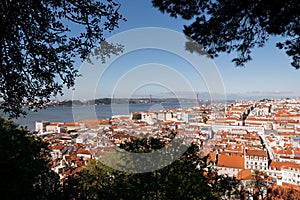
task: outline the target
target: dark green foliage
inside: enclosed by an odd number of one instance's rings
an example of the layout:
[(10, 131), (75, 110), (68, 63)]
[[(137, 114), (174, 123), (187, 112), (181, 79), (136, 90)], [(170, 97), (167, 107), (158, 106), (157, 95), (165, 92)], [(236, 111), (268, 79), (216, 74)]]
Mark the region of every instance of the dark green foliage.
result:
[(155, 138), (152, 138), (148, 139), (144, 138), (142, 139), (136, 139), (130, 142), (125, 142), (125, 143), (120, 145), (120, 148), (125, 150), (129, 152), (140, 153), (147, 153), (152, 152), (161, 148), (164, 147), (164, 143), (159, 139)]
[(47, 144), (35, 137), (25, 129), (19, 128), (12, 122), (4, 119), (0, 119), (0, 178), (0, 185), (1, 199), (58, 199), (60, 196), (60, 188), (59, 177), (48, 167), (48, 155)]
[[(118, 21), (123, 18), (118, 12), (120, 5), (112, 0), (101, 1), (93, 0), (18, 0), (14, 1), (8, 0), (2, 0), (0, 3), (0, 99), (4, 101), (0, 105), (0, 109), (9, 113), (11, 117), (15, 117), (25, 113), (21, 108), (25, 106), (32, 108), (43, 107), (48, 100), (52, 97), (62, 93), (63, 85), (70, 89), (74, 84), (74, 79), (79, 75), (74, 65), (74, 60), (77, 56), (83, 59), (87, 58), (88, 54), (98, 57), (103, 61), (106, 56), (117, 53), (122, 50), (122, 46), (110, 44), (104, 41), (104, 34), (114, 30), (118, 25)], [(96, 48), (91, 52), (94, 47)]]
[[(291, 65), (296, 68), (300, 68), (300, 1), (298, 0), (283, 0), (264, 1), (216, 0), (152, 0), (153, 6), (158, 8), (161, 12), (168, 13), (173, 17), (180, 16), (185, 19), (192, 20), (191, 24), (184, 27), (184, 33), (203, 46), (204, 50), (212, 57), (216, 57), (219, 53), (223, 52), (230, 53), (234, 51), (239, 55), (232, 61), (238, 66), (243, 66), (247, 61), (251, 60), (251, 50), (255, 47), (263, 47), (268, 40), (270, 36), (281, 36), (286, 39), (284, 42), (277, 42), (277, 48), (286, 50), (286, 54), (292, 58)], [(194, 50), (189, 48), (192, 44), (187, 45), (187, 50)]]
[[(69, 177), (64, 185), (64, 194), (66, 199), (76, 198), (77, 199), (218, 199), (226, 195), (229, 199), (238, 183), (236, 180), (225, 177), (218, 176), (214, 170), (207, 161), (207, 157), (201, 158), (197, 156), (198, 148), (195, 146), (191, 146), (182, 157), (171, 164), (161, 169), (155, 171), (144, 173), (136, 173), (122, 172), (108, 167), (99, 162), (89, 163), (88, 167), (74, 177)], [(143, 140), (138, 140), (131, 142), (135, 145), (128, 145), (125, 149), (134, 151), (139, 148), (142, 152), (146, 152), (143, 146)], [(156, 146), (155, 149), (159, 149), (163, 146)]]

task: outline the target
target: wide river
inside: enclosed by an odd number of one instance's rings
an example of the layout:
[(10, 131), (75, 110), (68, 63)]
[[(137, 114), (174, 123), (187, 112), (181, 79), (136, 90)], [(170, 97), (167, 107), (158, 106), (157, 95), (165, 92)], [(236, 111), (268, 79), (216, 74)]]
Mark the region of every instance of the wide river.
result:
[(132, 112), (143, 111), (158, 111), (163, 109), (167, 109), (183, 107), (191, 107), (196, 105), (193, 103), (186, 103), (182, 104), (176, 103), (163, 103), (159, 104), (119, 104), (105, 105), (87, 106), (65, 107), (49, 107), (45, 109), (38, 110), (38, 112), (28, 111), (28, 114), (22, 118), (14, 119), (15, 122), (21, 126), (26, 127), (30, 130), (35, 130), (35, 122), (43, 120), (52, 122), (56, 121), (63, 122), (69, 122), (87, 119), (107, 119), (114, 115), (128, 115)]

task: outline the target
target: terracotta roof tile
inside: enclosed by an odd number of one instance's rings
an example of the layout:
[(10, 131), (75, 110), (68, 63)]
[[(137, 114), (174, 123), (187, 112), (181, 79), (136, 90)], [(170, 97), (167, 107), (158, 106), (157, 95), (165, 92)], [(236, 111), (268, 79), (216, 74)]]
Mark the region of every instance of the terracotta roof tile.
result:
[(246, 155), (250, 156), (254, 156), (267, 157), (267, 152), (263, 150), (250, 149), (246, 151)]
[(290, 162), (280, 162), (272, 161), (270, 164), (270, 168), (273, 169), (275, 169), (279, 170), (283, 167), (299, 167), (300, 165), (296, 163)]
[(244, 158), (240, 156), (230, 155), (232, 156), (224, 155), (219, 155), (218, 157), (218, 161), (217, 166), (222, 167), (236, 168), (243, 169), (244, 167)]
[(251, 169), (245, 169), (240, 171), (239, 171), (237, 175), (237, 180), (252, 180), (252, 178), (253, 180), (252, 173)]

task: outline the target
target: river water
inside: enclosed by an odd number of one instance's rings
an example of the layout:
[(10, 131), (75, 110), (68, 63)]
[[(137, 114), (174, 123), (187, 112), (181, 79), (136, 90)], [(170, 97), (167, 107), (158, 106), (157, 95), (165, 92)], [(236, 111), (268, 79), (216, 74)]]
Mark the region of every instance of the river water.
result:
[(114, 115), (128, 115), (132, 112), (145, 111), (158, 111), (163, 109), (167, 109), (183, 107), (191, 107), (196, 105), (193, 103), (186, 103), (182, 104), (176, 103), (162, 103), (158, 104), (121, 104), (103, 105), (87, 106), (65, 107), (49, 107), (45, 109), (38, 110), (38, 112), (28, 111), (28, 114), (24, 117), (13, 120), (21, 126), (26, 127), (31, 131), (35, 129), (35, 122), (45, 120), (43, 121), (48, 121), (52, 122), (56, 121), (63, 122), (69, 122), (87, 119), (107, 119)]

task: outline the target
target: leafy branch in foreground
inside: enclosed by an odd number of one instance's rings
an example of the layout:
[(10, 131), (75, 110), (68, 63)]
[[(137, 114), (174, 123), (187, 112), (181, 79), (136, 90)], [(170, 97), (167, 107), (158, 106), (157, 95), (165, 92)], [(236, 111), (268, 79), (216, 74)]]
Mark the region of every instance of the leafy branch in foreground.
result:
[(100, 45), (105, 39), (104, 35), (116, 29), (120, 20), (125, 20), (119, 12), (120, 4), (113, 0), (100, 1), (94, 0), (41, 0), (19, 1), (4, 0), (0, 2), (0, 98), (3, 102), (0, 105), (0, 109), (8, 113), (12, 117), (17, 117), (21, 114), (25, 114), (23, 107), (36, 108), (43, 107), (50, 98), (62, 94), (63, 85), (69, 88), (73, 86), (75, 78), (79, 75), (74, 63), (76, 58), (86, 59), (91, 51), (96, 47), (94, 54), (100, 57), (103, 61), (106, 56), (117, 53), (122, 50), (122, 46), (111, 44), (105, 42)]
[(19, 128), (11, 121), (0, 118), (0, 178), (0, 185), (1, 199), (59, 199), (61, 196), (61, 188), (58, 175), (49, 168), (48, 164), (50, 155), (47, 147), (48, 145), (38, 138), (32, 135), (27, 129)]
[[(229, 53), (233, 52), (237, 52), (237, 57), (232, 60), (237, 66), (242, 66), (247, 62), (251, 60), (251, 52), (254, 47), (263, 47), (271, 36), (278, 36), (286, 40), (277, 43), (277, 47), (284, 50), (288, 56), (292, 58), (291, 65), (297, 69), (300, 69), (300, 17), (299, 13), (300, 7), (300, 0), (287, 0), (283, 1), (279, 0), (269, 1), (248, 1), (232, 0), (228, 1), (218, 0), (152, 0), (153, 6), (158, 8), (161, 12), (170, 14), (171, 18), (180, 16), (184, 19), (191, 20), (191, 24), (184, 26), (184, 33), (201, 45), (211, 58), (216, 57), (223, 52)], [(190, 43), (187, 47), (191, 47)], [(186, 50), (194, 50), (188, 48)]]

